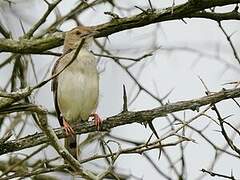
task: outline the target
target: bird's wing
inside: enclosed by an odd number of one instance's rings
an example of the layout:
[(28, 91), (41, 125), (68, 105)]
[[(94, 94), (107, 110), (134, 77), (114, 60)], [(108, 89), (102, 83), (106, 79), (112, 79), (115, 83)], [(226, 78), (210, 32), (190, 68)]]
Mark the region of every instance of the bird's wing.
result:
[[(54, 65), (52, 71), (52, 76), (59, 72), (63, 69), (65, 68), (72, 56), (74, 52), (72, 49), (67, 50), (65, 53), (61, 55)], [(61, 114), (61, 112), (59, 108), (58, 101), (57, 88), (58, 90), (58, 76), (52, 79), (51, 90), (53, 93), (55, 109), (57, 114), (57, 117), (61, 126), (63, 126), (63, 118)], [(61, 64), (60, 62), (61, 60)]]
[[(51, 87), (51, 91), (53, 92), (54, 103), (57, 116), (59, 122), (62, 127), (63, 125), (63, 118), (62, 118), (60, 110), (58, 104), (58, 99), (57, 101), (58, 97), (57, 95), (58, 81), (58, 77), (56, 77), (52, 79)], [(56, 62), (53, 67), (52, 71), (52, 75), (56, 74), (58, 72), (60, 61), (63, 57), (61, 56)]]
[[(63, 54), (59, 58), (54, 65), (52, 71), (52, 76), (56, 74), (66, 68), (69, 64), (72, 59), (73, 56), (75, 52), (73, 49), (70, 49)], [(57, 88), (58, 90), (58, 76), (52, 79), (51, 89), (53, 93), (54, 98), (54, 102), (57, 115), (60, 125), (63, 126), (63, 118), (61, 114), (61, 112), (59, 108), (58, 101)]]

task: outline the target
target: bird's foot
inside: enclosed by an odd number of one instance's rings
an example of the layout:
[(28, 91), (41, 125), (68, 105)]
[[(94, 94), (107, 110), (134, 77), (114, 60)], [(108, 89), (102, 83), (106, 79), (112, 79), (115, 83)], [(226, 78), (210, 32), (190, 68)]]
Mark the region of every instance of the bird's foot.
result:
[(102, 120), (98, 114), (97, 113), (93, 113), (89, 116), (92, 117), (93, 117), (92, 121), (93, 119), (96, 126), (98, 131), (100, 128), (101, 123), (102, 125)]
[(69, 135), (73, 136), (75, 133), (75, 132), (68, 122), (65, 120), (63, 120), (63, 126), (66, 134)]

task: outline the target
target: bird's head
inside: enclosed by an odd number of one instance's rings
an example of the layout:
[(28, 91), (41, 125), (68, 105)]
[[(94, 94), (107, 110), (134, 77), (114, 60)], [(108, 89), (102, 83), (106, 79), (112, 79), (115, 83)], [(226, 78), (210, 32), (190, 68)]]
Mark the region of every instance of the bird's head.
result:
[(72, 49), (77, 48), (83, 38), (85, 38), (85, 41), (83, 47), (88, 48), (88, 47), (93, 40), (93, 36), (88, 36), (96, 31), (93, 28), (89, 27), (82, 26), (78, 26), (67, 32), (66, 32), (64, 44), (64, 49), (65, 53), (68, 49)]

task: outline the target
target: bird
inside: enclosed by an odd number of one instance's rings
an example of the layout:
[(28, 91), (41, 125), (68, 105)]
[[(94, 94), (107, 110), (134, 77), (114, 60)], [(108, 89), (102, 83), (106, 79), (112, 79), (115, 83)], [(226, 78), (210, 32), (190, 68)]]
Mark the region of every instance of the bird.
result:
[[(99, 75), (97, 69), (97, 62), (95, 56), (91, 53), (89, 49), (94, 38), (89, 36), (88, 35), (94, 32), (94, 28), (83, 26), (78, 26), (67, 32), (65, 36), (63, 51), (63, 55), (57, 60), (53, 67), (52, 72), (52, 76), (60, 72), (60, 74), (53, 79), (51, 89), (53, 93), (54, 103), (57, 116), (60, 125), (64, 128), (67, 135), (68, 135), (65, 140), (64, 146), (70, 153), (74, 158), (78, 159), (77, 143), (76, 134), (71, 126), (79, 122), (83, 121), (87, 121), (92, 116), (98, 129), (101, 122), (101, 119), (97, 113), (95, 113), (98, 104), (99, 92)], [(82, 45), (80, 50), (76, 58), (72, 61), (77, 49), (81, 45)]]

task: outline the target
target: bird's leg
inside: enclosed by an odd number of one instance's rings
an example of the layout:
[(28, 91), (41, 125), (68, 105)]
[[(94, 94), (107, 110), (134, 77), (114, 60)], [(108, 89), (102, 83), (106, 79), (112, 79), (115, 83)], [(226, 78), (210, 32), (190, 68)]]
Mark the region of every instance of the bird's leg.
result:
[(100, 128), (100, 126), (102, 122), (102, 120), (98, 114), (97, 113), (93, 113), (89, 115), (91, 116), (89, 117), (93, 117), (92, 121), (93, 119), (96, 126), (98, 131)]
[(63, 126), (67, 135), (69, 135), (73, 136), (75, 133), (75, 132), (68, 122), (64, 119), (63, 120)]

